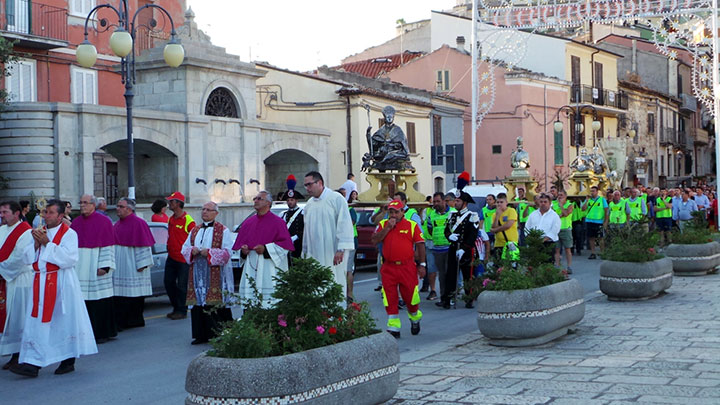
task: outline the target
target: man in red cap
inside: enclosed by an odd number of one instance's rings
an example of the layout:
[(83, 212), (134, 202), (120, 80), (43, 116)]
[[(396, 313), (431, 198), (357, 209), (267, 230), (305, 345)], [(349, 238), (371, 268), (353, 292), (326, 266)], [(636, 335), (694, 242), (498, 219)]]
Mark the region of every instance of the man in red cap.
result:
[(169, 298), (173, 307), (173, 311), (167, 314), (167, 317), (173, 320), (183, 319), (187, 317), (187, 312), (186, 299), (188, 283), (189, 265), (182, 254), (182, 247), (189, 234), (196, 225), (192, 217), (184, 211), (185, 196), (177, 190), (167, 197), (169, 207), (173, 214), (168, 223), (168, 238), (167, 245), (168, 255), (165, 266), (164, 279), (164, 285)]
[(401, 325), (398, 307), (398, 288), (407, 306), (408, 315), (411, 322), (411, 333), (416, 336), (420, 331), (420, 321), (422, 317), (422, 313), (419, 309), (420, 298), (418, 288), (418, 277), (425, 277), (426, 259), (425, 245), (420, 226), (414, 221), (404, 218), (404, 203), (399, 200), (394, 200), (388, 204), (388, 219), (381, 220), (370, 240), (375, 244), (383, 243), (382, 249), (383, 263), (381, 268), (383, 301), (388, 315), (387, 329), (394, 337), (399, 338)]

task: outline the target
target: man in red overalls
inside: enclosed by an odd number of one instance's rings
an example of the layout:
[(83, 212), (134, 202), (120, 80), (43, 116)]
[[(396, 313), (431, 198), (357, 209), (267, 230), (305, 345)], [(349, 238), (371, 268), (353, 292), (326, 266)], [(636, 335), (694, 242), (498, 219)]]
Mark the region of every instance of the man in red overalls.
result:
[(416, 336), (420, 331), (420, 321), (422, 317), (422, 313), (419, 309), (420, 298), (418, 288), (418, 277), (424, 277), (426, 264), (425, 246), (421, 228), (416, 222), (404, 218), (404, 204), (399, 200), (394, 200), (388, 204), (388, 218), (381, 221), (371, 239), (374, 244), (383, 243), (382, 251), (383, 263), (381, 268), (383, 300), (388, 316), (387, 329), (394, 337), (399, 338), (400, 334), (401, 323), (398, 312), (398, 289), (407, 306), (408, 315), (411, 322), (411, 333)]

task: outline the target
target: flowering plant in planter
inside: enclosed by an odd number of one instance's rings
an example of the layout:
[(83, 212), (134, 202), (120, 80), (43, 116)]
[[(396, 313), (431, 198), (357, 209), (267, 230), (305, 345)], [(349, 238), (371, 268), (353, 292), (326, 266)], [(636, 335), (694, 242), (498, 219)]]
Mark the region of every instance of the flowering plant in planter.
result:
[(656, 247), (659, 241), (659, 234), (656, 232), (649, 232), (645, 225), (646, 220), (642, 222), (632, 222), (626, 223), (624, 227), (612, 228), (608, 229), (605, 245), (605, 249), (601, 254), (601, 258), (605, 260), (619, 262), (631, 262), (642, 263), (660, 259), (665, 256), (658, 253)]
[(332, 270), (328, 267), (321, 266), (315, 259), (294, 259), (293, 264), (288, 271), (279, 270), (276, 279), (276, 288), (272, 296), (279, 300), (269, 308), (261, 307), (262, 296), (256, 293), (256, 297), (243, 303), (246, 308), (242, 319), (228, 323), (220, 334), (210, 342), (212, 349), (208, 354), (215, 357), (238, 358), (253, 358), (284, 355), (329, 345), (369, 335), (378, 332), (367, 303), (352, 303), (345, 310), (339, 304), (344, 298), (342, 287), (334, 281)]
[(535, 288), (557, 283), (567, 280), (567, 273), (549, 262), (553, 254), (553, 248), (543, 244), (543, 231), (535, 230), (529, 230), (525, 238), (526, 246), (520, 246), (520, 259), (516, 262), (505, 260), (490, 265), (482, 275), (469, 281), (471, 292), (465, 299), (475, 299), (483, 291), (509, 291)]
[(692, 213), (692, 218), (685, 226), (683, 231), (674, 231), (672, 234), (672, 243), (685, 245), (690, 244), (703, 244), (713, 241), (711, 229), (709, 229), (707, 220), (703, 211), (697, 211)]

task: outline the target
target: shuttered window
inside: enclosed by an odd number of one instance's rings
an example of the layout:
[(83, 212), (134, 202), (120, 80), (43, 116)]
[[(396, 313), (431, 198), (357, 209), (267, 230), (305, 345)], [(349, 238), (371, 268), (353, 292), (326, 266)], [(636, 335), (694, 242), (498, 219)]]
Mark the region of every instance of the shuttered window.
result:
[(417, 153), (416, 145), (416, 141), (415, 124), (412, 122), (407, 122), (406, 125), (406, 136), (407, 134), (409, 152), (412, 153)]
[(36, 75), (36, 62), (33, 60), (19, 60), (8, 65), (10, 76), (6, 78), (6, 88), (9, 94), (9, 102), (33, 102), (37, 100)]
[(98, 104), (97, 87), (97, 71), (88, 69), (74, 67), (71, 69), (72, 75), (72, 87), (71, 102), (79, 104)]
[(95, 6), (96, 0), (69, 0), (70, 14), (77, 15), (85, 17)]

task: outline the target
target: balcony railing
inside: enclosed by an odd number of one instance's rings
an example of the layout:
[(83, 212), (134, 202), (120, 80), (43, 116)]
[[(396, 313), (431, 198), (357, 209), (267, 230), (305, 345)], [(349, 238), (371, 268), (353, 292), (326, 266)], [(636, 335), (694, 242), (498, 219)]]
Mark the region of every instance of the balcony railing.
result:
[(695, 144), (700, 145), (705, 145), (709, 144), (709, 136), (708, 131), (705, 130), (700, 128), (696, 128), (695, 133)]
[(688, 112), (693, 112), (693, 113), (697, 111), (697, 99), (693, 96), (685, 93), (681, 93), (680, 96), (681, 100), (681, 104), (680, 108), (685, 111)]
[(687, 150), (693, 150), (694, 148), (694, 137), (691, 132), (687, 131), (679, 131), (678, 134), (678, 145), (683, 148)]
[(43, 39), (67, 42), (68, 38), (67, 9), (34, 2), (30, 0), (8, 0), (4, 1), (0, 1), (0, 31), (7, 33), (21, 34), (20, 40), (27, 36), (39, 39)]
[(571, 102), (576, 103), (586, 103), (611, 107), (624, 110), (628, 110), (628, 96), (623, 92), (617, 92), (609, 90), (598, 89), (590, 86), (573, 84), (571, 88)]
[(665, 127), (660, 131), (659, 138), (659, 144), (677, 144), (677, 130), (673, 128)]

